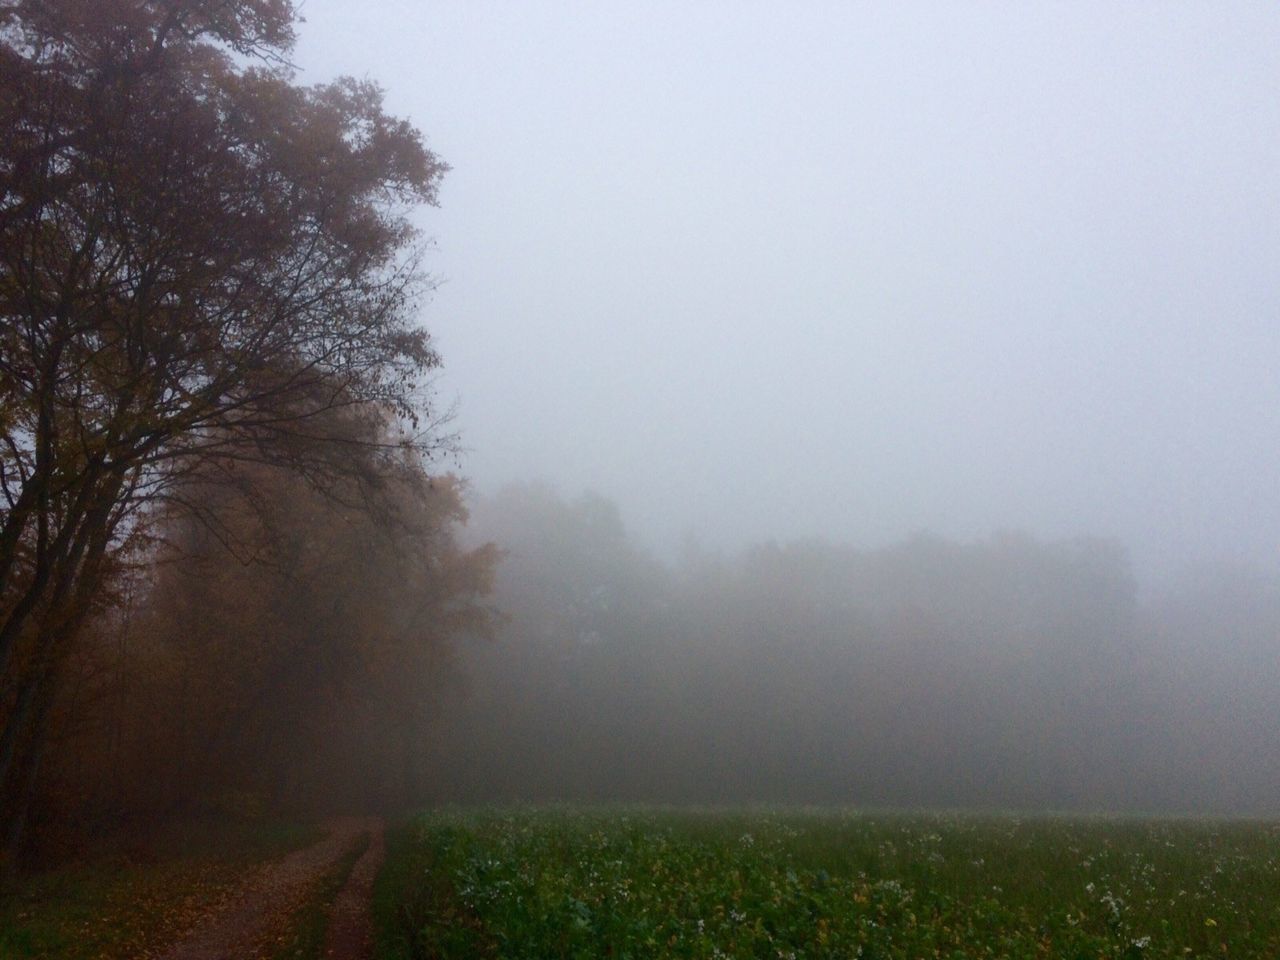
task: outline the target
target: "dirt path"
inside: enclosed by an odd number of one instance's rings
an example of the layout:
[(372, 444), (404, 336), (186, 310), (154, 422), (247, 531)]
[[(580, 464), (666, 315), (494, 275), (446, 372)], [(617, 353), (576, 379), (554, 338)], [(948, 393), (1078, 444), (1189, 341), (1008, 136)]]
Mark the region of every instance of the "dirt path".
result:
[[(290, 917), (304, 903), (316, 884), (352, 847), (363, 833), (371, 834), (370, 853), (376, 848), (381, 849), (382, 827), (378, 822), (356, 819), (326, 821), (327, 837), (314, 845), (292, 853), (280, 860), (266, 865), (245, 883), (237, 895), (180, 943), (161, 955), (161, 960), (252, 960), (262, 955), (267, 942), (287, 926)], [(370, 873), (361, 911), (359, 902), (345, 908), (350, 917), (343, 925), (355, 929), (356, 945), (370, 938), (367, 905), (368, 890), (378, 866), (366, 867), (371, 855), (366, 852), (338, 897), (342, 901), (358, 872), (363, 868)], [(338, 960), (366, 960), (370, 952), (336, 952), (326, 955)]]

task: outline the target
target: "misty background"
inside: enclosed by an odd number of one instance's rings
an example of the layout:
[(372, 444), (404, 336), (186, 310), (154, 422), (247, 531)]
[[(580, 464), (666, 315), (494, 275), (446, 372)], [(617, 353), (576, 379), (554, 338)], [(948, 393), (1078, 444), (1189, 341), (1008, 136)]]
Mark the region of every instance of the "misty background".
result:
[(296, 60), (306, 80), (374, 70), (394, 109), (414, 119), (453, 168), (423, 226), (438, 239), (429, 267), (441, 282), (426, 319), (447, 361), (437, 387), (455, 401), (473, 515), (466, 542), (498, 544), (496, 642), (461, 643), (429, 737), (434, 797), (824, 802), (1238, 812), (1273, 812), (1280, 779), (1275, 689), (1280, 682), (1280, 460), (1280, 276), (1280, 11), (1272, 4), (564, 4), (349, 4), (311, 0)]
[(1237, 567), (1204, 567), (1160, 594), (1139, 602), (1130, 563), (1119, 543), (1096, 538), (1049, 542), (1016, 533), (965, 544), (923, 535), (877, 550), (858, 550), (818, 540), (757, 546), (728, 557), (691, 548), (675, 563), (655, 562), (628, 534), (615, 504), (592, 494), (567, 501), (545, 485), (522, 485), (479, 501), (468, 535), (505, 545), (491, 599), (505, 615), (493, 642), (460, 644), (450, 662), (454, 682), (442, 686), (423, 740), (430, 794), (435, 800), (624, 800), (729, 804), (754, 802), (1038, 810), (1275, 815), (1280, 794), (1280, 697), (1280, 584)]
[(815, 536), (871, 548), (922, 532), (968, 541), (1011, 529), (1050, 539), (1097, 535), (1124, 543), (1143, 589), (1169, 583), (1199, 563), (1243, 564), (1275, 574), (1280, 538), (1275, 440), (1280, 431), (1280, 281), (1273, 265), (1280, 260), (1280, 11), (1272, 4), (830, 4), (347, 3), (308, 0), (295, 60), (306, 83), (343, 73), (374, 76), (387, 89), (388, 108), (411, 118), (453, 168), (422, 225), (439, 241), (428, 268), (443, 282), (425, 318), (447, 362), (439, 390), (457, 401), (463, 471), (482, 494), (528, 478), (549, 482), (569, 497), (590, 489), (616, 501), (639, 542), (670, 559), (692, 538), (710, 550)]
[(847, 803), (869, 805), (1274, 815), (1280, 795), (1280, 462), (1280, 278), (1280, 8), (1266, 4), (473, 4), (308, 0), (293, 60), (301, 83), (370, 76), (452, 170), (413, 217), (434, 240), (426, 264), (439, 284), (419, 320), (441, 357), (428, 435), (451, 402), (461, 447), (349, 464), (345, 440), (370, 436), (379, 451), (397, 434), (377, 415), (334, 416), (336, 477), (320, 484), (268, 458), (252, 468), (213, 456), (180, 475), (111, 573), (51, 705), (56, 754), (28, 787), (43, 830), (202, 808), (406, 809), (429, 801), (540, 800)]

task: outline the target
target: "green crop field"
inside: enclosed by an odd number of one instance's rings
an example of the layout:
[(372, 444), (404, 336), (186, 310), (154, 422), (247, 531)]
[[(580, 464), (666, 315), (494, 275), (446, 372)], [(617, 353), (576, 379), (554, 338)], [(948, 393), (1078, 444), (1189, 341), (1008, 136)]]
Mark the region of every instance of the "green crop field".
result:
[(633, 810), (518, 810), (430, 812), (395, 835), (375, 896), (383, 958), (410, 958), (758, 958), (1097, 958), (1280, 957), (1280, 825), (1254, 822), (878, 815), (837, 812), (704, 812)]

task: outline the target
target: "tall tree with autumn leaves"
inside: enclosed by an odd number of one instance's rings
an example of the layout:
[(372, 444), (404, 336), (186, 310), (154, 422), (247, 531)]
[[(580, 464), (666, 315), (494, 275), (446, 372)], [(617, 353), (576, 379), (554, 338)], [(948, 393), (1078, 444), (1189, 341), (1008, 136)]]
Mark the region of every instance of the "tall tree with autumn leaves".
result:
[(354, 499), (408, 457), (420, 463), (447, 441), (423, 392), (424, 379), (440, 362), (426, 333), (414, 324), (415, 307), (427, 288), (408, 211), (433, 202), (444, 167), (409, 124), (384, 113), (378, 87), (351, 79), (312, 88), (296, 85), (285, 60), (293, 39), (295, 8), (291, 0), (8, 0), (0, 3), (0, 316), (0, 790), (9, 837), (20, 824), (43, 758), (49, 716), (78, 634), (124, 548), (143, 537), (159, 503), (181, 504), (188, 479), (234, 481), (234, 464), (265, 463)]

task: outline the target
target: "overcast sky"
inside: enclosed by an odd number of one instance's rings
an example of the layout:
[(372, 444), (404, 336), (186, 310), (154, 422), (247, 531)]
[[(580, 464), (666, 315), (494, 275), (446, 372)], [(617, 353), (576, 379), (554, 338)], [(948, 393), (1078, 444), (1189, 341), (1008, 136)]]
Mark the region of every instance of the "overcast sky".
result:
[(923, 530), (966, 539), (1013, 527), (1046, 537), (1098, 535), (1124, 539), (1143, 573), (1162, 573), (1197, 559), (1280, 563), (1280, 3), (1249, 3), (753, 3), (459, 2), (306, 0), (296, 61), (307, 83), (346, 73), (378, 79), (392, 111), (410, 118), (452, 168), (423, 227), (439, 244), (430, 267), (444, 282), (423, 316), (447, 361), (440, 396), (458, 401), (464, 471), (482, 492), (514, 479), (545, 478), (570, 495), (589, 487), (616, 500), (640, 537), (664, 552), (692, 533), (708, 546), (819, 535), (869, 546)]

